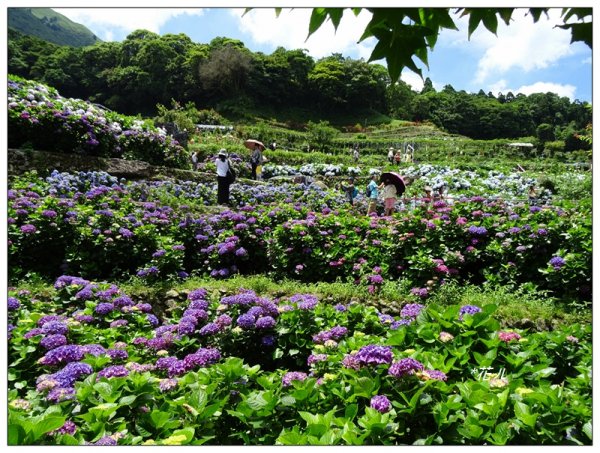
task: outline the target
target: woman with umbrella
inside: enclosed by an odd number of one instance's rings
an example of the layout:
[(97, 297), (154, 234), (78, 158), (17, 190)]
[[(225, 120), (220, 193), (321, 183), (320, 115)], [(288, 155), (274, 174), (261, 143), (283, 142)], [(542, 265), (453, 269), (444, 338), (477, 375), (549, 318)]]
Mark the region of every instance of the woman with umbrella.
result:
[(251, 150), (251, 155), (250, 159), (251, 167), (251, 178), (255, 180), (258, 179), (257, 172), (257, 168), (261, 167), (263, 162), (263, 156), (262, 152), (265, 148), (264, 144), (256, 140), (249, 139), (245, 141), (244, 145)]
[(384, 184), (383, 192), (382, 194), (384, 201), (384, 216), (391, 216), (394, 212), (396, 197), (402, 195), (404, 192), (406, 187), (403, 179), (398, 173), (392, 172), (386, 172), (381, 174), (381, 180)]

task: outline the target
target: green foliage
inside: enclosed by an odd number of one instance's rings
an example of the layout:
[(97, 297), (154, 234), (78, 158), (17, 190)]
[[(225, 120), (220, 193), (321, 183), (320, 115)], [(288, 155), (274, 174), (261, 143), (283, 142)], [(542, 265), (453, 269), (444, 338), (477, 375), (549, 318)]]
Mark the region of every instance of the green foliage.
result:
[[(219, 347), (218, 362), (175, 373), (173, 388), (160, 390), (168, 375), (162, 366), (135, 372), (136, 366), (159, 364), (154, 350), (132, 344), (131, 340), (153, 330), (136, 311), (98, 319), (84, 327), (69, 321), (69, 335), (74, 344), (118, 345), (129, 354), (128, 376), (99, 378), (99, 372), (111, 362), (105, 355), (85, 357), (94, 373), (76, 380), (74, 398), (52, 405), (45, 397), (47, 390), (35, 391), (36, 380), (48, 367), (36, 362), (45, 352), (33, 347), (27, 362), (17, 359), (26, 348), (39, 345), (41, 335), (24, 338), (44, 313), (60, 313), (70, 320), (75, 313), (91, 313), (101, 301), (99, 293), (111, 286), (102, 282), (85, 302), (75, 295), (84, 285), (73, 284), (56, 290), (52, 299), (40, 307), (40, 294), (11, 289), (10, 295), (19, 299), (22, 307), (8, 314), (14, 326), (8, 345), (9, 358), (8, 437), (10, 445), (38, 444), (82, 445), (108, 438), (120, 445), (429, 445), (590, 444), (591, 396), (591, 326), (569, 325), (549, 331), (503, 330), (495, 318), (497, 305), (482, 305), (479, 312), (461, 315), (462, 302), (443, 307), (430, 303), (402, 325), (391, 325), (376, 309), (356, 300), (341, 310), (318, 300), (311, 309), (303, 308), (288, 295), (280, 296), (276, 326), (269, 332), (276, 344), (258, 347), (265, 331), (228, 326), (213, 336), (185, 335), (175, 338), (168, 354), (181, 360), (200, 347)], [(224, 303), (223, 292), (213, 291), (206, 296), (208, 320), (225, 313), (235, 319), (249, 307)], [(389, 350), (389, 358), (355, 365), (349, 359), (360, 350), (375, 347)], [(165, 313), (165, 324), (178, 325), (186, 305), (178, 305)], [(405, 374), (391, 373), (392, 366), (408, 360), (423, 367)], [(114, 318), (129, 319), (129, 325), (116, 329), (107, 326)], [(318, 338), (335, 327), (339, 332), (334, 341), (324, 342)], [(72, 435), (57, 431), (67, 420), (76, 426)], [(372, 397), (386, 397), (390, 404), (386, 407), (374, 406)], [(304, 370), (294, 381), (288, 371)], [(269, 295), (257, 294), (266, 308)]]
[(331, 127), (327, 121), (321, 121), (318, 123), (309, 122), (307, 125), (308, 141), (311, 149), (315, 149), (321, 152), (325, 152), (328, 151), (332, 144), (333, 140), (338, 133), (338, 132), (335, 128)]

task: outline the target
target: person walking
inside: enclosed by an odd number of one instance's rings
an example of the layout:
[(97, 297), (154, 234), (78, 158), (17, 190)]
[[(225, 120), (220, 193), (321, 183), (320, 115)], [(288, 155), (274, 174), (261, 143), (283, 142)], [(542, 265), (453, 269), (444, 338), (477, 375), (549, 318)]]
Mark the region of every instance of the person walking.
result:
[(351, 206), (355, 205), (354, 204), (354, 199), (356, 196), (358, 191), (357, 190), (354, 184), (354, 178), (350, 177), (347, 184), (346, 185), (342, 185), (342, 191), (345, 193), (348, 200)]
[(263, 157), (262, 150), (261, 146), (257, 144), (252, 152), (250, 161), (251, 165), (251, 179), (256, 180), (257, 178), (257, 167), (262, 166)]
[(193, 171), (197, 171), (199, 166), (198, 155), (197, 151), (194, 151), (191, 156), (191, 159)]
[(229, 193), (231, 181), (230, 176), (232, 168), (230, 160), (227, 157), (227, 153), (225, 149), (221, 149), (218, 153), (216, 161), (217, 183), (217, 203), (223, 205), (229, 205)]
[(390, 147), (388, 151), (387, 157), (390, 164), (393, 164), (394, 162), (394, 148), (392, 147)]
[(353, 151), (353, 158), (355, 163), (357, 163), (359, 159), (359, 151), (357, 146)]
[(371, 180), (367, 186), (366, 195), (369, 201), (367, 212), (367, 216), (377, 211), (377, 202), (379, 193), (379, 189), (383, 188), (383, 183), (378, 185), (377, 182), (377, 175), (373, 174)]

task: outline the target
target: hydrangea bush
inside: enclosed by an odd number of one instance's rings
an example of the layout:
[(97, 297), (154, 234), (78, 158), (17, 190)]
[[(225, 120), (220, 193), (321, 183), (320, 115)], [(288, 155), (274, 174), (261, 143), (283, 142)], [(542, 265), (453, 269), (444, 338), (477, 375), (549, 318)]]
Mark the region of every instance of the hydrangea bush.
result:
[(197, 213), (196, 208), (215, 202), (215, 186), (175, 182), (137, 182), (128, 184), (105, 175), (81, 174), (76, 178), (71, 175), (54, 173), (45, 181), (25, 178), (14, 180), (8, 194), (8, 215), (9, 263), (12, 276), (31, 270), (52, 276), (65, 272), (80, 273), (89, 278), (138, 276), (151, 279), (182, 278), (193, 273), (221, 278), (237, 273), (271, 273), (279, 277), (292, 277), (305, 282), (334, 281), (339, 278), (368, 286), (374, 294), (386, 280), (408, 279), (419, 291), (419, 297), (427, 297), (427, 288), (453, 280), (477, 283), (519, 284), (528, 282), (561, 295), (573, 295), (591, 301), (591, 214), (584, 209), (567, 209), (476, 197), (462, 197), (450, 204), (440, 201), (400, 212), (394, 219), (357, 215), (342, 208), (343, 197), (318, 189), (295, 185), (272, 186), (233, 185), (232, 198), (237, 201), (238, 209), (212, 214)]
[(166, 311), (129, 296), (115, 284), (64, 275), (55, 280), (54, 290), (38, 294), (19, 288), (9, 288), (8, 317), (8, 442), (12, 445), (200, 445), (389, 445), (442, 444), (446, 445), (591, 444), (591, 326), (572, 325), (552, 331), (534, 332), (502, 329), (493, 316), (496, 306), (405, 306), (400, 317), (386, 316), (361, 302), (332, 306), (309, 294), (291, 294), (274, 298), (246, 290), (224, 296), (198, 287)]
[(184, 168), (189, 166), (187, 154), (183, 147), (163, 130), (154, 126), (152, 122), (110, 111), (87, 101), (63, 97), (53, 88), (37, 82), (10, 75), (8, 79), (8, 147), (30, 146), (35, 149), (67, 153), (80, 153), (85, 155), (143, 160), (155, 165)]

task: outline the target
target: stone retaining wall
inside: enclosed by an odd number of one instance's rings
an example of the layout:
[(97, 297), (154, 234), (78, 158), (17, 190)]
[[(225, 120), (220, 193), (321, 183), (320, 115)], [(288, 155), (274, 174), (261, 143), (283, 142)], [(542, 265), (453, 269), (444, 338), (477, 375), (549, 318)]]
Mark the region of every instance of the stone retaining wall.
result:
[[(113, 158), (106, 158), (76, 154), (56, 153), (25, 149), (8, 149), (7, 162), (7, 176), (12, 177), (34, 170), (41, 176), (47, 176), (55, 169), (62, 172), (93, 171), (104, 171), (114, 176), (130, 180), (171, 178), (201, 182), (215, 182), (216, 178), (215, 174), (150, 165), (144, 161), (128, 160)], [(253, 184), (264, 184), (264, 182), (244, 179), (244, 183)]]

